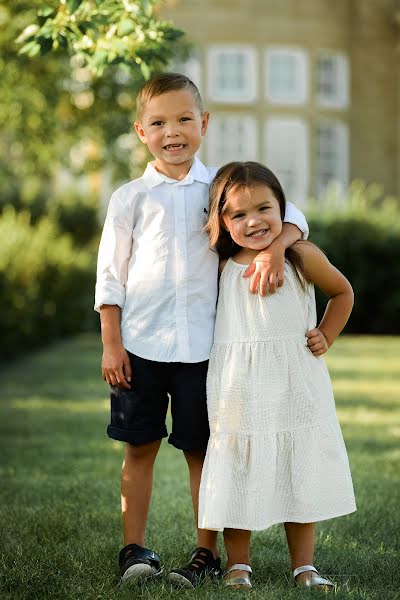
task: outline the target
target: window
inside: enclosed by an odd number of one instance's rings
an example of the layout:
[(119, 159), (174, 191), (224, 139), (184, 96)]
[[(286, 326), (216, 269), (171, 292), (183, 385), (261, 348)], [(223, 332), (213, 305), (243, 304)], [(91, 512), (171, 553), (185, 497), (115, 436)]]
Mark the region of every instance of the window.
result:
[(342, 123), (331, 121), (325, 121), (318, 124), (317, 135), (317, 185), (316, 193), (319, 198), (324, 195), (327, 190), (328, 186), (336, 185), (339, 193), (344, 194), (348, 185), (348, 158), (349, 154), (348, 131), (347, 127)]
[(317, 100), (320, 106), (331, 108), (346, 108), (349, 103), (349, 76), (348, 61), (346, 56), (342, 54), (324, 52), (319, 55), (317, 69)]
[(284, 190), (287, 200), (300, 206), (306, 202), (308, 191), (309, 156), (308, 151), (308, 131), (306, 123), (299, 118), (271, 118), (266, 122), (265, 137), (265, 161), (267, 165), (277, 176)]
[(256, 54), (254, 49), (249, 47), (239, 47), (215, 46), (209, 49), (207, 56), (207, 67), (208, 79), (207, 83), (208, 91), (208, 95), (210, 99), (217, 102), (236, 103), (248, 103), (254, 101), (257, 93), (256, 84)]
[(180, 73), (190, 78), (197, 87), (201, 90), (201, 76), (200, 59), (194, 55), (187, 60), (183, 62), (173, 62), (170, 69), (173, 72)]
[(271, 103), (288, 104), (303, 104), (308, 99), (309, 77), (308, 58), (305, 52), (301, 49), (279, 48), (270, 48), (265, 52), (266, 72), (266, 84), (265, 93), (267, 98)]
[(228, 162), (236, 160), (242, 160), (244, 161), (257, 159), (257, 132), (256, 121), (252, 116), (237, 114), (221, 114), (219, 115), (212, 115), (207, 134), (207, 161), (210, 166), (221, 166)]

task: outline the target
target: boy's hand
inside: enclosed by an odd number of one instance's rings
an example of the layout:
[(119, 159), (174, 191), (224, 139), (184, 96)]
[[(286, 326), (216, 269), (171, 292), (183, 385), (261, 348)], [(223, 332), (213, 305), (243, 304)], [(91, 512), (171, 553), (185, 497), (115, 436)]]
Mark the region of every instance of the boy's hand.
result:
[(307, 346), (314, 356), (319, 356), (327, 352), (329, 345), (327, 340), (324, 334), (318, 328), (314, 328), (316, 329), (311, 330), (306, 333), (306, 337), (308, 338)]
[(257, 293), (257, 288), (261, 296), (265, 296), (268, 293), (275, 293), (278, 287), (282, 286), (284, 282), (284, 267), (285, 263), (284, 254), (284, 248), (271, 244), (271, 246), (259, 253), (243, 275), (245, 277), (252, 275), (250, 286), (250, 293)]
[(101, 368), (103, 379), (110, 385), (119, 387), (125, 389), (130, 389), (130, 383), (132, 375), (129, 357), (124, 347), (120, 344), (104, 345)]

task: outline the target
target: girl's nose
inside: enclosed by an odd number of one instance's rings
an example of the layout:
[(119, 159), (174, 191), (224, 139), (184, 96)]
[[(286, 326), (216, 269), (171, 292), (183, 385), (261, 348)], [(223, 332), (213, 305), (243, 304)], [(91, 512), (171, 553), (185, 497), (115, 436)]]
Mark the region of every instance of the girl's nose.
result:
[(260, 220), (258, 215), (256, 214), (254, 215), (249, 215), (248, 220), (248, 225), (250, 226), (254, 226), (258, 224), (259, 224)]

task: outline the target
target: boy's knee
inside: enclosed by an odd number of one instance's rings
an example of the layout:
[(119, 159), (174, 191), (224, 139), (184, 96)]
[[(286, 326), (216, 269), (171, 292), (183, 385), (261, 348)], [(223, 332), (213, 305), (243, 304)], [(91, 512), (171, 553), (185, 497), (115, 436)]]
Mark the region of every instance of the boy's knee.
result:
[(204, 450), (199, 450), (189, 451), (185, 450), (184, 453), (187, 462), (189, 466), (192, 465), (198, 465), (196, 464), (202, 465), (204, 461), (206, 453), (206, 451)]
[(154, 460), (158, 452), (162, 440), (158, 440), (149, 444), (133, 445), (126, 442), (125, 453), (125, 460), (143, 461), (150, 460)]

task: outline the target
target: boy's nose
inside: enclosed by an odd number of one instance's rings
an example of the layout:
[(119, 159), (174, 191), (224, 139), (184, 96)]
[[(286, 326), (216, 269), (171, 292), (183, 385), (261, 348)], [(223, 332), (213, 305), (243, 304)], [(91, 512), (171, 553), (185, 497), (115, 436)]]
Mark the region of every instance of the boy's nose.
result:
[(177, 125), (171, 124), (173, 125), (169, 125), (166, 129), (166, 135), (169, 137), (175, 137), (179, 135), (179, 128)]

